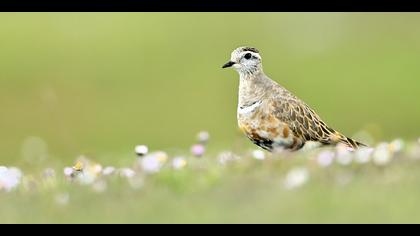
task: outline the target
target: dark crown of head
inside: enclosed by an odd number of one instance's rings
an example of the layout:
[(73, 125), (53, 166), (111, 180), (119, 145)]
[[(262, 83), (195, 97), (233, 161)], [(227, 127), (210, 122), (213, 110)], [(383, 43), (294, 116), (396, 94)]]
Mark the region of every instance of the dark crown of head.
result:
[(259, 50), (255, 48), (251, 47), (245, 47), (241, 50), (244, 51), (250, 51), (255, 53), (259, 53)]

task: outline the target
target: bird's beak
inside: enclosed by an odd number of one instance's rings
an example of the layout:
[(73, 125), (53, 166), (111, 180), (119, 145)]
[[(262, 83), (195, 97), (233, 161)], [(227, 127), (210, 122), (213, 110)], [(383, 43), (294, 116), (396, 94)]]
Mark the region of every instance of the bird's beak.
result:
[(232, 61), (230, 61), (228, 62), (221, 67), (223, 68), (227, 68), (232, 66), (236, 63)]

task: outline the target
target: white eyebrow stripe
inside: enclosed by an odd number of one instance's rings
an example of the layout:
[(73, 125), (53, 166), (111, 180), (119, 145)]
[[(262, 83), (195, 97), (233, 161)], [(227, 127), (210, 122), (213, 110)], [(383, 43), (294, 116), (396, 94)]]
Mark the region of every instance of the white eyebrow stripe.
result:
[(245, 114), (253, 111), (259, 106), (261, 105), (262, 101), (257, 101), (255, 102), (249, 106), (243, 107), (239, 107), (239, 109), (238, 109), (241, 114)]

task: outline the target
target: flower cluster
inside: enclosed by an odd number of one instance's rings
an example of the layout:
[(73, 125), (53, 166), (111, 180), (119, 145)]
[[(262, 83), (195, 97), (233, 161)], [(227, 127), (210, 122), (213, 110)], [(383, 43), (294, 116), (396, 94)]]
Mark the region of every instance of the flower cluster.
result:
[(198, 143), (192, 145), (191, 149), (191, 153), (196, 157), (201, 157), (205, 154), (206, 148), (206, 146), (209, 140), (209, 133), (205, 131), (202, 131), (198, 133), (197, 138)]
[(0, 166), (0, 191), (5, 190), (3, 191), (9, 192), (14, 189), (18, 187), (18, 186), (21, 182), (22, 176), (23, 175), (21, 170), (15, 167), (11, 167), (9, 168), (4, 166)]
[[(282, 176), (282, 186), (288, 190), (295, 189), (305, 185), (313, 174), (313, 170), (322, 171), (335, 165), (345, 167), (370, 165), (384, 168), (397, 160), (407, 158), (414, 160), (420, 160), (420, 140), (411, 143), (407, 143), (400, 139), (380, 143), (373, 147), (364, 147), (356, 150), (352, 150), (342, 144), (335, 147), (327, 147), (297, 152), (282, 152), (275, 154), (271, 154), (261, 149), (255, 149), (239, 154), (229, 150), (224, 150), (213, 158), (206, 158), (206, 161), (202, 161), (210, 138), (208, 132), (202, 131), (197, 136), (197, 142), (191, 147), (190, 154), (172, 156), (164, 151), (156, 150), (149, 150), (148, 146), (143, 144), (136, 146), (134, 150), (136, 155), (131, 166), (118, 167), (112, 166), (104, 166), (85, 156), (78, 157), (73, 165), (63, 168), (61, 174), (52, 168), (45, 168), (38, 179), (34, 177), (40, 175), (31, 175), (25, 176), (19, 168), (0, 166), (0, 192), (10, 192), (22, 185), (24, 190), (49, 189), (56, 187), (60, 181), (63, 176), (67, 184), (77, 184), (91, 188), (95, 192), (106, 192), (111, 180), (123, 179), (134, 189), (141, 189), (148, 179), (158, 174), (164, 170), (169, 171), (178, 171), (188, 168), (192, 169), (197, 165), (202, 170), (205, 165), (213, 162), (220, 166), (235, 165), (242, 163), (252, 163), (252, 160), (267, 163), (275, 161), (282, 161), (287, 164), (289, 160), (295, 160), (302, 156), (304, 157), (298, 166), (293, 166), (285, 170)], [(57, 193), (55, 200), (60, 205), (65, 205), (70, 199), (69, 193)], [(341, 175), (337, 177), (339, 183), (348, 183), (351, 179), (351, 175)], [(278, 159), (272, 158), (277, 154), (281, 157), (288, 157)], [(347, 168), (350, 172), (353, 168)]]
[(404, 151), (405, 143), (401, 139), (397, 139), (389, 143), (385, 142), (380, 143), (375, 147), (362, 147), (356, 150), (352, 150), (343, 145), (338, 145), (334, 148), (330, 148), (325, 150), (320, 151), (316, 157), (316, 161), (320, 167), (327, 167), (331, 165), (335, 162), (343, 166), (346, 166), (352, 164), (365, 164), (372, 163), (378, 166), (384, 166), (388, 164), (397, 157), (398, 154)]

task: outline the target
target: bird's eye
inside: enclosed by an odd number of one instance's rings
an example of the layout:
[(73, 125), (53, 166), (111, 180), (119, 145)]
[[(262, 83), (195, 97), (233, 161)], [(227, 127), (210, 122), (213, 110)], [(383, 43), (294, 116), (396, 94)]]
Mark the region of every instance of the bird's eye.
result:
[(245, 54), (244, 58), (248, 60), (249, 59), (253, 56), (252, 55), (251, 53), (246, 53), (248, 54)]

